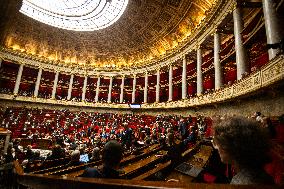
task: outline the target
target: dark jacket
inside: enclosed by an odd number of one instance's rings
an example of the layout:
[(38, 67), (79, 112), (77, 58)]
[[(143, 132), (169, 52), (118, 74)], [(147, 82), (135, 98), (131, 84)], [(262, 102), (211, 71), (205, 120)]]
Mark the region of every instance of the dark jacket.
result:
[(105, 166), (100, 169), (98, 168), (87, 168), (81, 176), (81, 177), (96, 178), (105, 178), (118, 179), (119, 177), (119, 172), (111, 168)]

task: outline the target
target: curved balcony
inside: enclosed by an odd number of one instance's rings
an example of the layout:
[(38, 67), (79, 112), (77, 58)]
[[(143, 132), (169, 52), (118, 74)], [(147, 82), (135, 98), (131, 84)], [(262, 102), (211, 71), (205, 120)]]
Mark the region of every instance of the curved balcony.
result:
[[(254, 72), (230, 86), (228, 86), (210, 93), (187, 99), (177, 101), (158, 103), (141, 104), (141, 108), (146, 109), (151, 108), (175, 108), (192, 107), (217, 103), (223, 102), (229, 100), (254, 92), (260, 89), (271, 85), (275, 83), (283, 80), (284, 76), (284, 54), (276, 57), (258, 71)], [(124, 109), (128, 109), (130, 108), (128, 104), (102, 103), (100, 102), (95, 103), (85, 102), (78, 102), (61, 100), (51, 99), (47, 99), (31, 97), (18, 96), (6, 94), (0, 94), (0, 98), (7, 100), (12, 100), (37, 103), (50, 104), (71, 106), (84, 107), (103, 108)]]

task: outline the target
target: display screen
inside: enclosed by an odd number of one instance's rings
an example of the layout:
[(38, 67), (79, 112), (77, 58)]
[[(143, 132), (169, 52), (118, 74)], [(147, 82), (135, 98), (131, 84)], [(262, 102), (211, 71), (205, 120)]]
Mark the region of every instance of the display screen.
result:
[(141, 105), (139, 104), (129, 104), (130, 108), (141, 108)]
[(85, 155), (80, 155), (80, 161), (85, 163), (89, 162), (89, 159), (88, 154), (83, 154)]

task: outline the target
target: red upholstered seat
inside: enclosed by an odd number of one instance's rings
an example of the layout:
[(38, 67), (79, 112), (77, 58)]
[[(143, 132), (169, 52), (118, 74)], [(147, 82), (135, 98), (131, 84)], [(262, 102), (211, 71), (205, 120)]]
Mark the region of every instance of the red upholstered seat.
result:
[(207, 183), (214, 183), (217, 177), (209, 173), (204, 173), (203, 178), (203, 180)]

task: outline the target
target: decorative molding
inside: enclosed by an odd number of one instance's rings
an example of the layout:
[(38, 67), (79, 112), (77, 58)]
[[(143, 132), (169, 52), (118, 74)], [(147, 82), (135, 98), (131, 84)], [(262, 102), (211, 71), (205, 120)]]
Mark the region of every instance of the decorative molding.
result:
[[(178, 101), (173, 101), (160, 103), (142, 104), (141, 108), (145, 109), (166, 108), (172, 108), (193, 107), (210, 104), (218, 102), (218, 103), (222, 102), (251, 93), (276, 82), (284, 80), (284, 54), (276, 57), (272, 60), (260, 70), (256, 72), (251, 74), (247, 77), (238, 81), (231, 86), (225, 87), (221, 89), (208, 94), (202, 95), (195, 97)], [(0, 99), (21, 101), (48, 104), (55, 104), (60, 105), (80, 107), (101, 108), (124, 109), (129, 109), (128, 104), (103, 103), (79, 102), (68, 101), (62, 100), (48, 99), (29, 97), (19, 96), (4, 94), (0, 94)]]
[(231, 86), (223, 88), (212, 93), (207, 94), (192, 98), (178, 101), (167, 102), (163, 103), (143, 104), (141, 108), (172, 108), (189, 107), (193, 107), (207, 104), (206, 105), (218, 102), (221, 102), (245, 95), (264, 87), (268, 86), (278, 81), (283, 80), (284, 76), (284, 56), (280, 55), (274, 59), (258, 72), (253, 73), (247, 77), (238, 81)]

